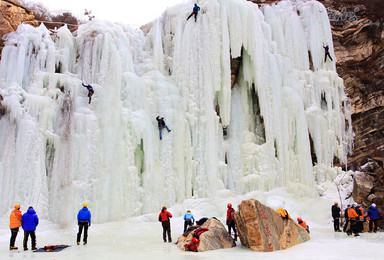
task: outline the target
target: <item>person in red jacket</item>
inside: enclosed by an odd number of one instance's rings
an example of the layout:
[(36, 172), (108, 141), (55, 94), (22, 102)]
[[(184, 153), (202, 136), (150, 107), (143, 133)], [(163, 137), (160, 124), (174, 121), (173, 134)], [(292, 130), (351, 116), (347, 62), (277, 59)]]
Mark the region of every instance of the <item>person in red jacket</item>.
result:
[(231, 228), (233, 229), (235, 237), (234, 238), (235, 242), (237, 239), (237, 232), (235, 223), (234, 218), (233, 216), (235, 211), (232, 207), (232, 204), (230, 203), (228, 203), (227, 208), (227, 216), (226, 223), (228, 227), (228, 232), (231, 236)]
[(159, 215), (159, 221), (162, 222), (163, 232), (163, 239), (165, 244), (167, 242), (166, 237), (166, 233), (168, 236), (168, 242), (171, 243), (172, 241), (171, 235), (170, 218), (172, 218), (172, 214), (166, 210), (168, 208), (165, 206), (163, 206), (160, 214)]
[(11, 212), (10, 217), (10, 227), (11, 233), (10, 246), (10, 250), (16, 250), (19, 248), (14, 246), (17, 235), (19, 231), (19, 227), (21, 226), (21, 222), (22, 216), (20, 209), (20, 204), (16, 204), (14, 207), (15, 209)]

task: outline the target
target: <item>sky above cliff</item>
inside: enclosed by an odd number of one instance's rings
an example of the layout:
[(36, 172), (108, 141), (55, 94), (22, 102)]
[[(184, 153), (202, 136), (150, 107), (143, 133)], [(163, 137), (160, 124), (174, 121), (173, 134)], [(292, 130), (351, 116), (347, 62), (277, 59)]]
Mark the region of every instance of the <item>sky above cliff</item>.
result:
[(29, 2), (40, 2), (51, 11), (62, 10), (69, 11), (79, 17), (85, 19), (84, 12), (85, 9), (93, 11), (92, 13), (96, 18), (116, 22), (120, 22), (128, 24), (138, 25), (139, 26), (151, 21), (160, 15), (166, 8), (186, 1), (184, 0), (126, 0), (124, 1), (118, 0), (98, 1), (92, 0), (26, 0)]

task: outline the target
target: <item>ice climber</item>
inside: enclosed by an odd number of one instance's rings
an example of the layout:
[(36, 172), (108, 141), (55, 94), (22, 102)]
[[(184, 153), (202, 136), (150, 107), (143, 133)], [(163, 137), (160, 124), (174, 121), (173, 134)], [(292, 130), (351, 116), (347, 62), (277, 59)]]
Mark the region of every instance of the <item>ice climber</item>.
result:
[(230, 203), (228, 203), (227, 208), (227, 213), (226, 224), (228, 227), (228, 232), (231, 236), (231, 229), (233, 229), (234, 233), (234, 239), (236, 242), (237, 238), (237, 232), (234, 218), (234, 214), (235, 210), (232, 208), (232, 204)]
[(332, 215), (334, 224), (334, 231), (337, 232), (341, 232), (340, 227), (340, 214), (341, 210), (339, 206), (338, 207), (338, 202), (334, 202), (334, 205), (332, 205), (331, 210)]
[(82, 85), (88, 89), (89, 105), (91, 102), (92, 95), (94, 94), (94, 92), (93, 87), (90, 85), (85, 85), (83, 82)]
[(299, 225), (303, 227), (308, 233), (310, 233), (309, 230), (309, 226), (305, 223), (307, 222), (303, 221), (299, 216), (297, 219)]
[(200, 9), (200, 8), (195, 2), (192, 13), (188, 16), (187, 21), (194, 15), (195, 21), (196, 23), (197, 19), (197, 15)]
[(351, 206), (353, 207), (348, 208), (348, 217), (350, 225), (350, 227), (347, 231), (347, 235), (350, 236), (352, 233), (353, 231), (354, 235), (355, 236), (359, 236), (357, 228), (358, 228), (356, 222), (357, 221), (359, 220), (359, 217), (355, 210), (357, 203), (355, 203)]
[(188, 226), (192, 226), (194, 224), (195, 220), (191, 212), (191, 210), (187, 210), (186, 214), (184, 216), (184, 229), (183, 233), (185, 233), (187, 229)]
[(157, 116), (156, 119), (158, 123), (159, 134), (160, 136), (160, 140), (162, 140), (162, 129), (165, 128), (166, 128), (169, 133), (171, 131), (165, 123), (164, 118), (164, 117)]
[(17, 235), (19, 231), (19, 228), (21, 225), (22, 214), (20, 210), (20, 204), (16, 204), (14, 207), (14, 210), (11, 212), (10, 217), (10, 228), (11, 232), (10, 245), (10, 250), (17, 250), (18, 248), (19, 247), (15, 247), (15, 243)]
[(35, 230), (39, 223), (39, 220), (37, 215), (35, 211), (32, 206), (30, 206), (27, 211), (27, 212), (22, 215), (21, 224), (24, 231), (24, 238), (23, 243), (24, 251), (28, 250), (27, 244), (28, 240), (28, 237), (31, 236), (31, 242), (32, 250), (36, 250), (36, 239)]
[(82, 232), (84, 228), (83, 244), (86, 245), (87, 243), (88, 231), (88, 227), (91, 226), (91, 213), (88, 208), (88, 204), (86, 202), (84, 203), (83, 204), (83, 208), (79, 210), (77, 217), (78, 222), (79, 230), (77, 234), (77, 245), (81, 244), (80, 243)]
[[(376, 203), (375, 205), (374, 202), (368, 210), (369, 224), (369, 232), (373, 232), (372, 231), (376, 233), (377, 231), (377, 223), (379, 211), (378, 210), (376, 207)], [(373, 223), (374, 225), (374, 229), (372, 229), (373, 227)]]
[(167, 234), (168, 236), (168, 242), (171, 243), (172, 241), (171, 235), (170, 218), (172, 218), (172, 214), (171, 213), (167, 211), (167, 207), (165, 206), (163, 206), (158, 219), (162, 224), (163, 230), (163, 239), (165, 244), (167, 242), (166, 237)]
[(326, 62), (327, 56), (329, 57), (332, 62), (333, 60), (329, 53), (329, 47), (327, 43), (325, 47), (324, 45), (323, 47), (325, 51), (325, 58), (324, 62)]

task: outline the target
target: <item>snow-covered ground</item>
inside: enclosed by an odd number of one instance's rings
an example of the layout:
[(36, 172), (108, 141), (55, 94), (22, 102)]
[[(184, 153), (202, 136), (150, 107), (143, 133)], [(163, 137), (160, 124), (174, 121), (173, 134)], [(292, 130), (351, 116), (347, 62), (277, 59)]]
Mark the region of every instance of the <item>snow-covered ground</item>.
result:
[[(6, 228), (9, 220), (3, 217), (0, 221), (1, 226), (0, 233), (0, 259), (120, 259), (253, 259), (365, 259), (384, 259), (384, 233), (362, 233), (359, 238), (349, 237), (344, 233), (334, 233), (330, 215), (331, 200), (321, 198), (307, 200), (300, 202), (286, 198), (290, 195), (284, 194), (285, 204), (294, 219), (299, 216), (298, 212), (306, 211), (299, 215), (308, 222), (311, 232), (311, 240), (285, 250), (273, 252), (254, 252), (242, 246), (238, 240), (236, 248), (210, 251), (198, 253), (181, 251), (174, 243), (163, 243), (162, 236), (162, 228), (160, 223), (156, 221), (158, 213), (148, 214), (118, 222), (110, 222), (101, 224), (93, 223), (89, 230), (88, 246), (76, 245), (77, 226), (75, 222), (70, 226), (62, 227), (47, 221), (42, 221), (36, 231), (38, 247), (54, 244), (67, 244), (72, 246), (60, 252), (36, 253), (29, 251), (10, 252), (8, 249), (9, 245), (10, 231)], [(171, 221), (172, 237), (174, 242), (183, 230), (182, 209), (187, 207), (191, 209), (196, 219), (206, 216), (216, 216), (224, 223), (225, 204), (228, 200), (234, 204), (247, 197), (234, 197), (230, 199), (224, 198), (187, 200), (184, 205), (176, 205), (168, 209), (174, 216)], [(23, 234), (21, 230), (15, 245), (22, 249)], [(280, 200), (275, 194), (275, 200), (268, 199), (267, 204), (278, 204)]]

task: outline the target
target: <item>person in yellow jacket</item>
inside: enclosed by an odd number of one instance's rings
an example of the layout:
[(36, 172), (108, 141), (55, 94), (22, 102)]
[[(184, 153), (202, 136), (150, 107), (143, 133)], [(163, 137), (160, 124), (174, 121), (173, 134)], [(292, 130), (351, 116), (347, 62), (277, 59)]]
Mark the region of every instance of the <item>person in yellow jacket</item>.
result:
[(283, 209), (284, 208), (280, 208), (275, 211), (281, 215), (283, 219), (291, 219), (291, 218), (288, 213), (287, 210)]
[(19, 231), (19, 227), (21, 226), (21, 222), (22, 214), (20, 210), (21, 207), (20, 204), (16, 204), (14, 207), (15, 209), (11, 212), (10, 217), (10, 225), (9, 225), (11, 232), (10, 246), (10, 250), (17, 250), (18, 248), (19, 247), (15, 247), (15, 242), (17, 235)]

